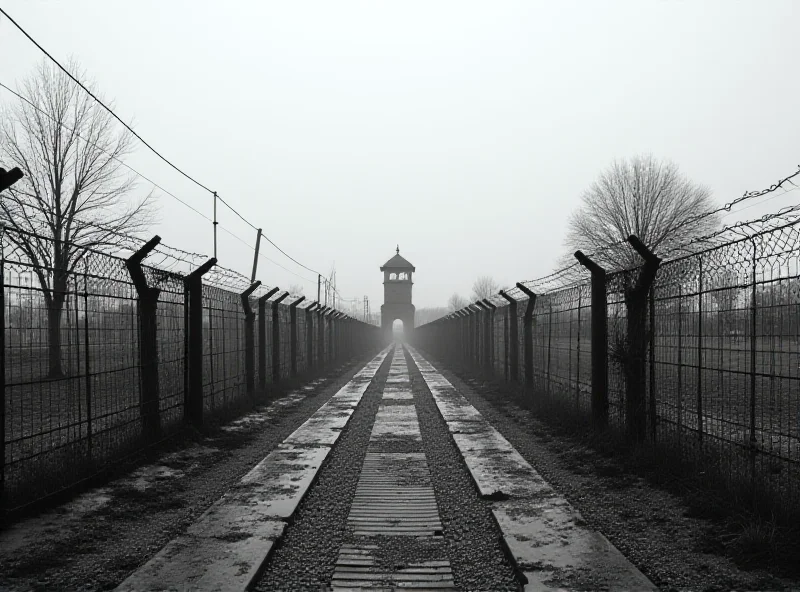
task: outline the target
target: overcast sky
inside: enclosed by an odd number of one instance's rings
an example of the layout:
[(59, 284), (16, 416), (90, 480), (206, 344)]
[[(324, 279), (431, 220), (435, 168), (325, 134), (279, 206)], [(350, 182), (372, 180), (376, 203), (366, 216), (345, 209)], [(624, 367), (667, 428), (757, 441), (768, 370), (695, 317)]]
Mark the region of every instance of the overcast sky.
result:
[[(293, 257), (326, 274), (335, 262), (340, 293), (352, 297), (370, 296), (373, 312), (382, 304), (381, 265), (394, 254), (395, 244), (416, 267), (414, 301), (417, 307), (443, 305), (452, 292), (468, 294), (474, 277), (489, 273), (502, 285), (550, 273), (562, 253), (566, 222), (581, 193), (613, 159), (647, 152), (676, 162), (691, 178), (710, 187), (720, 204), (791, 174), (800, 162), (800, 100), (798, 3), (793, 1), (715, 2), (517, 2), (413, 1), (313, 2), (214, 1), (3, 0), (2, 6), (60, 61), (75, 56), (121, 116), (167, 157), (221, 195)], [(169, 245), (208, 254), (212, 253), (212, 225), (165, 194), (160, 196), (160, 223), (152, 229)], [(128, 163), (210, 217), (213, 198), (164, 165), (141, 145)], [(0, 17), (0, 81), (11, 86), (34, 69), (42, 54)], [(219, 263), (250, 275), (253, 251), (221, 231), (219, 238)], [(794, 191), (725, 218), (725, 222), (752, 217), (800, 200)], [(285, 287), (303, 280), (261, 259), (258, 277), (265, 283)], [(227, 210), (219, 210), (220, 224), (253, 245), (256, 233)], [(308, 279), (306, 295), (315, 295), (317, 279), (262, 242), (264, 254)], [(0, 88), (0, 101), (17, 100)]]

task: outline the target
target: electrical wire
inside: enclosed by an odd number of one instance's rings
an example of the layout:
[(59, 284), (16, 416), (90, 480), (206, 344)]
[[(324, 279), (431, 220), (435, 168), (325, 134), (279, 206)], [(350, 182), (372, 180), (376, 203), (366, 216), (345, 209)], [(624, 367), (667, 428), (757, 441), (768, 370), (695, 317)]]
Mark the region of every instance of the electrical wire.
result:
[(68, 131), (74, 134), (86, 143), (99, 150), (123, 166), (149, 183), (205, 219), (210, 222), (213, 220), (183, 200), (161, 186), (117, 157), (109, 153), (95, 143), (88, 140), (82, 136), (75, 130), (63, 123), (58, 121), (49, 114), (40, 108), (25, 97), (1, 82), (0, 87), (11, 93), (48, 118)]
[[(206, 220), (212, 222), (210, 218), (151, 179), (96, 144), (85, 138), (76, 131), (65, 124), (57, 120), (26, 98), (0, 81), (1, 87), (29, 105), (34, 109), (96, 149), (123, 166), (158, 189), (193, 211)], [(96, 222), (90, 222), (79, 220), (83, 224), (92, 225), (104, 231), (113, 232), (121, 237), (141, 241), (144, 245), (144, 239), (109, 229)], [(292, 271), (260, 252), (259, 256), (280, 268), (310, 283), (315, 282)], [(237, 235), (218, 223), (220, 229), (255, 251), (255, 248)], [(48, 213), (43, 209), (32, 204), (26, 206), (44, 213)], [(268, 236), (261, 234), (269, 241)]]
[[(176, 171), (199, 187), (212, 194), (223, 204), (254, 230), (260, 229), (248, 220), (234, 208), (217, 193), (187, 173), (159, 152), (130, 126), (124, 121), (107, 105), (70, 72), (0, 6), (0, 12), (32, 43), (75, 83), (81, 88), (155, 155)], [(319, 272), (301, 263), (281, 248), (262, 231), (261, 235), (275, 248), (294, 263), (310, 272), (320, 275)], [(210, 219), (204, 216), (208, 221)]]

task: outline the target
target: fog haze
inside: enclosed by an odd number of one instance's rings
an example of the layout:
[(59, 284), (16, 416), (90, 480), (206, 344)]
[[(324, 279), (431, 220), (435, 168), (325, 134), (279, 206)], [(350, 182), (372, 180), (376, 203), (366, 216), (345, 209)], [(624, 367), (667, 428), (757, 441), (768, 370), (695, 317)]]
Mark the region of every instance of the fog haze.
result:
[[(167, 157), (224, 198), (294, 258), (326, 274), (335, 263), (339, 290), (345, 297), (369, 297), (374, 312), (382, 304), (381, 265), (399, 250), (416, 267), (414, 301), (417, 307), (443, 306), (454, 291), (467, 295), (476, 276), (490, 274), (502, 285), (547, 274), (558, 264), (568, 217), (581, 193), (612, 160), (646, 152), (675, 161), (690, 178), (711, 188), (719, 204), (770, 184), (794, 171), (799, 163), (797, 3), (791, 2), (307, 2), (132, 2), (8, 0), (2, 6), (61, 62), (74, 55), (123, 119)], [(160, 221), (153, 229), (166, 244), (211, 255), (212, 224), (165, 194), (160, 194)], [(210, 217), (213, 199), (139, 145), (128, 164)], [(12, 87), (41, 61), (41, 53), (7, 21), (0, 18), (0, 81)], [(316, 278), (262, 241), (263, 253), (305, 280), (262, 259), (258, 276), (265, 284), (284, 286), (304, 282), (306, 294), (315, 296)], [(219, 232), (219, 263), (249, 275), (253, 251), (226, 233)], [(750, 218), (798, 201), (798, 191), (744, 203), (723, 221)], [(256, 232), (223, 207), (219, 212), (220, 224), (252, 246)], [(0, 88), (1, 102), (17, 100)]]

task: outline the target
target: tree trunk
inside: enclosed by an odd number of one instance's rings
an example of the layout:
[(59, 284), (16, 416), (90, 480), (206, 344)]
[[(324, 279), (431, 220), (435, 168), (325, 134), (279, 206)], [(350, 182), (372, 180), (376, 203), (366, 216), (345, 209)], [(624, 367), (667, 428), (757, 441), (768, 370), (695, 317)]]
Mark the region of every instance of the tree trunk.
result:
[(48, 351), (49, 369), (48, 376), (51, 378), (59, 378), (64, 376), (61, 361), (61, 320), (63, 309), (63, 299), (55, 298), (48, 309)]

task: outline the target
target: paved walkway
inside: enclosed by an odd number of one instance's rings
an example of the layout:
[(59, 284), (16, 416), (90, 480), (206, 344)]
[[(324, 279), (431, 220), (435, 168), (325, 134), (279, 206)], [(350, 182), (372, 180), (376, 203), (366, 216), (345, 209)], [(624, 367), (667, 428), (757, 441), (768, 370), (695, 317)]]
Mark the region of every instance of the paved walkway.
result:
[[(347, 518), (350, 537), (341, 545), (329, 585), (332, 590), (386, 589), (455, 590), (459, 579), (444, 551), (431, 558), (429, 549), (444, 549), (450, 544), (438, 510), (448, 487), (434, 487), (411, 379), (406, 353), (411, 357), (418, 386), (421, 378), (435, 405), (475, 484), (474, 494), (489, 504), (495, 527), (521, 587), (527, 590), (605, 589), (610, 590), (652, 590), (656, 588), (601, 534), (589, 529), (579, 515), (424, 357), (413, 348), (399, 346), (386, 348), (286, 440), (242, 479), (241, 483), (211, 507), (183, 535), (174, 540), (120, 585), (119, 590), (244, 590), (252, 586), (269, 560), (270, 552), (291, 525), (292, 518), (366, 391), (386, 362), (390, 364)], [(380, 547), (386, 540), (399, 542), (411, 559), (390, 567), (376, 558)]]
[[(428, 538), (441, 538), (443, 534), (430, 474), (422, 447), (422, 437), (411, 390), (411, 383), (402, 348), (397, 347), (395, 352), (369, 442), (368, 448), (348, 519), (359, 543), (341, 548), (331, 583), (334, 591), (363, 587), (391, 590), (395, 587), (411, 587), (428, 590), (454, 590), (452, 571), (449, 561), (414, 562), (389, 572), (377, 569), (373, 554), (378, 548), (373, 542), (374, 536), (399, 536), (408, 538), (407, 545), (422, 548)], [(420, 450), (409, 452), (392, 452), (399, 449)]]

